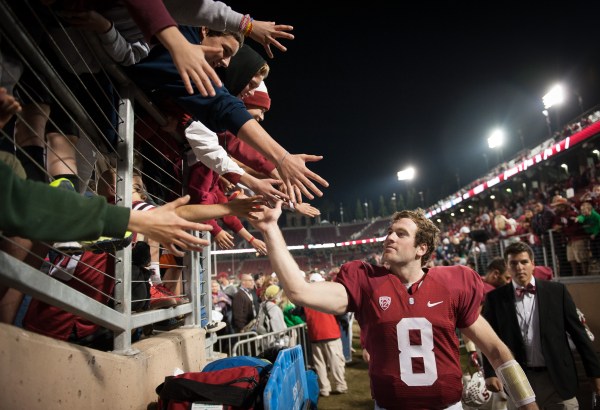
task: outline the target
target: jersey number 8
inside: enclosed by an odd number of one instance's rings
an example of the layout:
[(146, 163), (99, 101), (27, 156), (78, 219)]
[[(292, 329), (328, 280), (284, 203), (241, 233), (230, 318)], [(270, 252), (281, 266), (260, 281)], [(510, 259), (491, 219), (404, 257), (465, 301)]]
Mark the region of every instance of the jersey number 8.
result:
[[(400, 371), (400, 378), (407, 386), (428, 386), (433, 384), (437, 379), (437, 369), (435, 357), (433, 350), (433, 333), (432, 324), (425, 318), (404, 318), (398, 322), (396, 327), (399, 353)], [(421, 341), (421, 345), (411, 345), (409, 333), (411, 329), (420, 331)], [(416, 357), (422, 358), (424, 367), (424, 373), (414, 373), (412, 359)]]

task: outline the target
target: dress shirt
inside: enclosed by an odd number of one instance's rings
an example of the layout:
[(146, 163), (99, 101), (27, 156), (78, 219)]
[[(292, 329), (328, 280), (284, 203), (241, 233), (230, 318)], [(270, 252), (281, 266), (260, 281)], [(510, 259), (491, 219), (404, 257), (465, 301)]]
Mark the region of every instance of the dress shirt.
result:
[[(520, 297), (516, 295), (516, 289), (522, 287), (514, 281), (511, 281), (515, 290), (515, 304), (519, 326), (525, 345), (528, 367), (541, 367), (545, 366), (545, 361), (542, 354), (539, 321), (539, 307), (537, 301), (537, 294), (534, 294), (526, 292)], [(533, 276), (531, 280), (531, 285), (535, 286), (535, 279)]]

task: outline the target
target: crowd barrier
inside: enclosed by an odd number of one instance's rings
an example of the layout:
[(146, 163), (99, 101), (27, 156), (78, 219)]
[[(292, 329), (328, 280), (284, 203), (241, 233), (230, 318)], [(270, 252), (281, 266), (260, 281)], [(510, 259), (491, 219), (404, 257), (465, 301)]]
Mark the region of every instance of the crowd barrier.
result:
[(307, 382), (305, 360), (301, 345), (280, 351), (278, 356), (274, 364), (267, 384), (263, 396), (265, 410), (301, 410), (310, 408), (310, 400)]

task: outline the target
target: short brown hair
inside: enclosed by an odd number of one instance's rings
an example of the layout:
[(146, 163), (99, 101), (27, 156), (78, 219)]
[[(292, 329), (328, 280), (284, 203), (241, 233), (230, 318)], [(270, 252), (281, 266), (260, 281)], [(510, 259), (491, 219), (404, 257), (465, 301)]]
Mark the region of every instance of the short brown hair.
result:
[(427, 250), (421, 260), (424, 266), (429, 260), (439, 240), (440, 231), (431, 220), (426, 217), (423, 209), (418, 208), (414, 210), (404, 210), (396, 212), (392, 217), (392, 223), (393, 223), (401, 219), (411, 219), (417, 226), (417, 230), (415, 236), (415, 246), (422, 244), (427, 245)]
[(529, 256), (531, 261), (534, 261), (534, 254), (532, 248), (524, 242), (518, 241), (520, 242), (514, 242), (507, 246), (504, 252), (504, 256), (507, 261), (509, 255), (515, 255), (523, 252), (527, 252)]

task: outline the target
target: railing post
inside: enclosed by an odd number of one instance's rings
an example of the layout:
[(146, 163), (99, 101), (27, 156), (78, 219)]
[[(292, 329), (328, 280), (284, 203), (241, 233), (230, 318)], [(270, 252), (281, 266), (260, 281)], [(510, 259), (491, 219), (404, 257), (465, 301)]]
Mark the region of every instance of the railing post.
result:
[[(118, 126), (119, 141), (117, 146), (118, 158), (116, 164), (116, 205), (131, 208), (132, 200), (133, 174), (134, 117), (132, 96), (130, 87), (124, 86), (120, 91), (121, 98), (118, 111), (121, 122)], [(133, 354), (138, 353), (131, 349), (131, 332), (132, 328), (131, 319), (131, 268), (132, 264), (131, 255), (131, 245), (117, 252), (115, 258), (115, 275), (116, 283), (114, 291), (116, 304), (115, 309), (127, 317), (127, 327), (123, 332), (115, 333), (114, 342), (114, 352), (121, 354)]]

